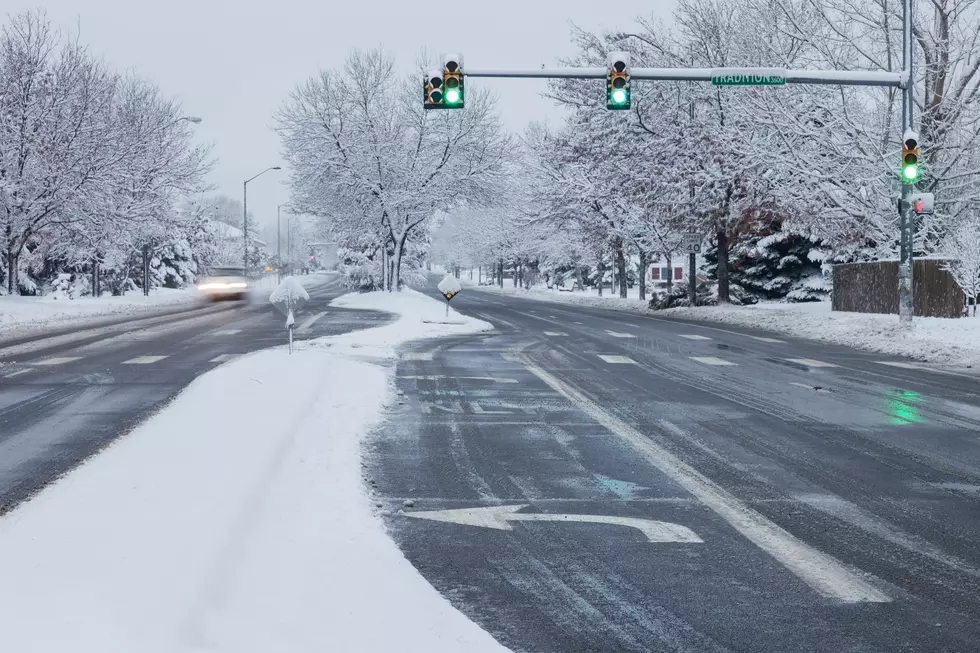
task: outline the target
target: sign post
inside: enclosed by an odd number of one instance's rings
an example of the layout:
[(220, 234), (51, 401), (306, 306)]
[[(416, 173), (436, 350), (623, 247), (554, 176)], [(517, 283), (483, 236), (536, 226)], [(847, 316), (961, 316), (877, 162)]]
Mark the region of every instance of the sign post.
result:
[(295, 325), (295, 316), (310, 299), (308, 294), (304, 287), (293, 276), (287, 276), (273, 292), (270, 296), (270, 301), (286, 318), (286, 327), (288, 334), (289, 354), (293, 353), (293, 329)]
[(458, 280), (453, 275), (449, 274), (438, 284), (438, 288), (446, 300), (446, 316), (448, 319), (449, 311), (449, 303), (462, 289)]

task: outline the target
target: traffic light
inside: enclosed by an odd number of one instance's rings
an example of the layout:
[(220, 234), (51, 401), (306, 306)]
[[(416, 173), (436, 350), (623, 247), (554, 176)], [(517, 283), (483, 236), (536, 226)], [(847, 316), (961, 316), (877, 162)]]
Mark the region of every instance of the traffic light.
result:
[(444, 93), (444, 108), (464, 108), (464, 80), (461, 59), (458, 55), (449, 55), (445, 57), (443, 77)]
[(902, 158), (902, 181), (905, 183), (913, 183), (919, 178), (919, 153), (917, 140), (917, 136), (911, 132), (907, 132), (904, 138)]
[(442, 108), (444, 99), (444, 82), (442, 72), (437, 70), (433, 70), (426, 75), (423, 83), (424, 99), (424, 109), (431, 109)]
[(609, 73), (607, 84), (607, 109), (614, 110), (630, 110), (630, 86), (629, 67), (630, 61), (628, 53), (620, 52), (610, 53), (608, 60)]

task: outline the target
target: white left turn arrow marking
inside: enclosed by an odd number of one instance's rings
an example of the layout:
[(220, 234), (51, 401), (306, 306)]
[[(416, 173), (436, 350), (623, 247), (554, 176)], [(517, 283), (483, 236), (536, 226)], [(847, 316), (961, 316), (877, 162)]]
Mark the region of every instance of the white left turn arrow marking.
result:
[(521, 521), (560, 522), (574, 522), (616, 525), (633, 528), (641, 531), (651, 543), (679, 542), (684, 543), (703, 543), (703, 540), (687, 527), (674, 523), (635, 518), (598, 515), (555, 514), (537, 513), (519, 513), (528, 505), (498, 506), (403, 513), (406, 517), (503, 530), (514, 530), (510, 522)]

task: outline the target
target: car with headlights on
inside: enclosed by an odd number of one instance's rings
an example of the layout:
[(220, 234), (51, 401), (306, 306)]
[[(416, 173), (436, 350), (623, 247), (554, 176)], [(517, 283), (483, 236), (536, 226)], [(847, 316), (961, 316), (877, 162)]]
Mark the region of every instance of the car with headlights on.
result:
[(210, 301), (215, 301), (231, 299), (236, 300), (246, 299), (249, 286), (247, 279), (242, 268), (227, 267), (212, 268), (209, 274), (199, 280), (197, 288), (200, 296), (204, 299)]

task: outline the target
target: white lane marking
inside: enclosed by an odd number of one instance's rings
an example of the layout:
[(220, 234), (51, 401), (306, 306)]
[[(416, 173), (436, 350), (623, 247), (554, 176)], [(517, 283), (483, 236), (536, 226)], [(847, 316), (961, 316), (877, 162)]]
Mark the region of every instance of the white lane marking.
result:
[(301, 332), (309, 330), (315, 323), (327, 314), (326, 312), (321, 312), (306, 320), (298, 327), (297, 331)]
[(33, 363), (33, 365), (40, 366), (55, 366), (70, 363), (81, 359), (81, 357), (55, 357), (46, 359)]
[(454, 379), (475, 380), (490, 381), (503, 384), (518, 384), (518, 380), (510, 378), (471, 376), (434, 375), (406, 375), (396, 377), (402, 379), (427, 380)]
[(787, 361), (814, 368), (831, 368), (838, 367), (838, 365), (817, 360), (809, 359), (794, 359), (786, 358)]
[(680, 335), (681, 338), (683, 338), (691, 340), (710, 340), (713, 338), (697, 335)]
[(630, 357), (619, 355), (604, 355), (600, 354), (599, 357), (604, 361), (608, 363), (615, 364), (637, 364), (635, 360), (631, 359)]
[(633, 334), (627, 333), (615, 332), (610, 330), (606, 330), (606, 333), (613, 337), (618, 338), (634, 338), (637, 337)]
[(574, 324), (579, 325), (584, 325), (584, 323), (583, 322), (575, 321)]
[(544, 335), (551, 337), (566, 337), (568, 334), (564, 332), (544, 331)]
[(702, 539), (689, 528), (675, 523), (636, 518), (596, 515), (533, 513), (523, 513), (517, 512), (528, 506), (524, 505), (498, 506), (403, 513), (406, 517), (502, 530), (514, 530), (509, 522), (519, 521), (530, 522), (574, 522), (617, 525), (636, 529), (641, 531), (650, 543), (678, 542), (683, 543), (703, 543)]
[(23, 369), (18, 371), (10, 373), (4, 375), (4, 378), (10, 379), (27, 373), (33, 370), (30, 369)]
[(904, 369), (910, 369), (915, 370), (924, 369), (920, 366), (908, 363), (901, 362), (881, 361), (877, 361), (878, 364), (899, 368)]
[(715, 366), (736, 366), (736, 364), (721, 358), (713, 357), (690, 357), (691, 359), (706, 365)]
[(765, 337), (754, 336), (750, 336), (750, 338), (763, 342), (785, 344), (785, 341), (773, 338)]
[(239, 357), (239, 354), (222, 354), (210, 360), (211, 363), (222, 363), (230, 361), (235, 359)]
[(241, 332), (241, 329), (225, 329), (227, 330), (222, 330), (214, 332), (214, 335), (219, 336), (228, 336), (237, 334)]
[[(745, 537), (770, 555), (817, 592), (827, 597), (849, 603), (868, 602), (888, 602), (892, 600), (860, 575), (850, 570), (839, 561), (809, 545), (774, 523), (647, 436), (603, 409), (584, 394), (535, 365), (526, 356), (522, 356), (525, 367), (550, 387), (576, 405), (598, 423), (630, 445), (653, 465), (706, 505)], [(670, 422), (661, 421), (662, 426), (686, 437), (686, 433)]]
[(433, 361), (433, 352), (408, 352), (402, 355), (402, 360), (411, 361)]
[(133, 365), (140, 365), (153, 364), (169, 357), (164, 355), (162, 356), (145, 356), (137, 357), (126, 361), (122, 364)]

